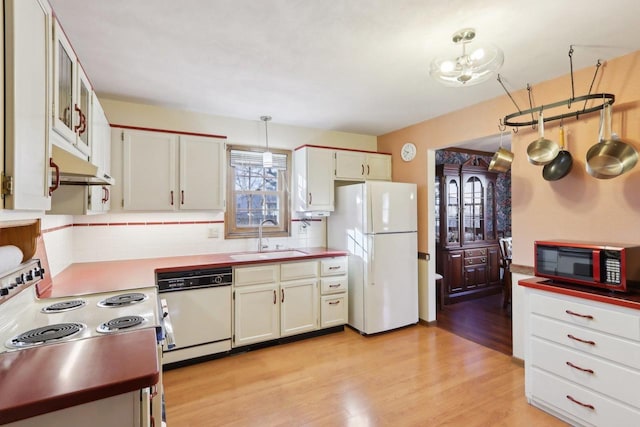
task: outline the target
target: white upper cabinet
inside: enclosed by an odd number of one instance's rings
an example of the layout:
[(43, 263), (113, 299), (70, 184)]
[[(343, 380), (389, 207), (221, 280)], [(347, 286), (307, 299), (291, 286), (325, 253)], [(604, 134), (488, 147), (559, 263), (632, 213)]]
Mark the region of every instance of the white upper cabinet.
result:
[(5, 138), (4, 175), (2, 181), (2, 192), (5, 209), (44, 210), (50, 208), (49, 139), (49, 128), (51, 71), (51, 9), (46, 1), (32, 0), (4, 1), (5, 13)]
[(334, 162), (334, 153), (333, 149), (312, 147), (304, 147), (297, 149), (294, 153), (294, 174), (295, 210), (299, 212), (308, 211), (334, 211), (334, 184), (333, 180)]
[(73, 152), (75, 147), (80, 155), (86, 157), (90, 156), (90, 140), (89, 136), (91, 95), (92, 90), (88, 80), (82, 69), (79, 65), (78, 60), (58, 21), (54, 19), (53, 31), (53, 128), (65, 141), (54, 140), (64, 148)]
[(180, 166), (179, 170), (180, 176), (179, 184), (180, 190), (180, 209), (194, 209), (223, 210), (225, 198), (225, 183), (224, 165), (225, 151), (223, 143), (213, 138), (194, 136), (180, 135), (179, 139), (180, 155)]
[(224, 143), (215, 138), (199, 137), (161, 132), (123, 130), (123, 185), (124, 201), (123, 206), (125, 210), (170, 211), (182, 209), (187, 210), (224, 210)]
[(373, 180), (391, 180), (391, 155), (387, 154), (342, 150), (336, 150), (335, 155), (335, 179), (340, 180), (352, 180), (356, 181)]

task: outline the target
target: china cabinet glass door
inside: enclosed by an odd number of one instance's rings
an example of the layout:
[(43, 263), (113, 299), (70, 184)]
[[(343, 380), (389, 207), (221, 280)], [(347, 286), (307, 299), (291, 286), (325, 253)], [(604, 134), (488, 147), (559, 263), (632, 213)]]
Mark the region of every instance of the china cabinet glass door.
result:
[(482, 182), (477, 176), (472, 176), (465, 181), (464, 188), (464, 193), (463, 197), (464, 203), (464, 216), (463, 220), (464, 228), (464, 241), (469, 242), (485, 240), (485, 215), (484, 208), (485, 204), (484, 187)]
[(446, 207), (446, 219), (445, 219), (447, 227), (447, 244), (460, 243), (460, 192), (458, 178), (448, 178), (447, 182)]

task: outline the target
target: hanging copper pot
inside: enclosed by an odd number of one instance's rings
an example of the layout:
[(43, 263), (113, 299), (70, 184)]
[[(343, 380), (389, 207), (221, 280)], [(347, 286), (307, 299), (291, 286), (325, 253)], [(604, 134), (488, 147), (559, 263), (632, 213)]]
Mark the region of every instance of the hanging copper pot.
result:
[(500, 140), (500, 145), (498, 150), (494, 154), (488, 168), (489, 171), (502, 172), (507, 172), (510, 168), (514, 157), (514, 153), (502, 147), (502, 142), (503, 134), (501, 131)]

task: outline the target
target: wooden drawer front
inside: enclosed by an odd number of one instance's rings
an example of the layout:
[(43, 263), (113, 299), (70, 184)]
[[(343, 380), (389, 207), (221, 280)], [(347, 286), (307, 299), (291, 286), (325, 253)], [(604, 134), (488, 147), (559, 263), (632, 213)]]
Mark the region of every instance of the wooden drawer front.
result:
[(321, 327), (324, 328), (346, 324), (348, 320), (348, 298), (346, 293), (341, 294), (325, 296), (321, 296)]
[(550, 342), (536, 338), (531, 338), (531, 364), (536, 367), (552, 373), (575, 383), (619, 400), (623, 402), (640, 408), (640, 393), (634, 391), (640, 382), (640, 372), (620, 366)]
[(236, 286), (241, 286), (268, 283), (274, 283), (279, 281), (279, 264), (266, 264), (250, 267), (240, 267), (234, 268), (233, 277), (235, 287)]
[(466, 266), (473, 265), (481, 265), (486, 264), (487, 259), (486, 256), (480, 256), (478, 257), (465, 257), (465, 264)]
[(327, 294), (334, 293), (345, 292), (348, 288), (347, 276), (338, 277), (326, 278), (321, 279), (321, 294)]
[(318, 261), (306, 261), (304, 262), (295, 262), (285, 263), (281, 264), (280, 276), (282, 281), (317, 277), (318, 271)]
[(480, 248), (478, 249), (473, 249), (465, 250), (464, 252), (465, 258), (472, 257), (478, 257), (482, 256), (486, 257), (487, 255), (487, 248)]
[(550, 297), (541, 294), (533, 293), (531, 297), (531, 311), (549, 317), (580, 326), (635, 340), (640, 340), (640, 310), (637, 314), (618, 311), (618, 307), (613, 306), (609, 307), (605, 304), (591, 303), (587, 301), (583, 303), (573, 299), (562, 299), (556, 296)]
[[(598, 426), (637, 427), (640, 416), (640, 412), (636, 409), (609, 399), (596, 393), (564, 380), (556, 376), (534, 368), (531, 377), (531, 392), (533, 400), (559, 412), (560, 414), (581, 420), (580, 424)], [(582, 405), (590, 405), (590, 407)]]
[(585, 328), (583, 328), (536, 315), (532, 315), (531, 320), (531, 334), (537, 337), (549, 340), (576, 350), (613, 361), (635, 369), (640, 369), (640, 344), (601, 333)]
[(321, 260), (321, 266), (320, 270), (321, 272), (321, 276), (342, 275), (347, 273), (347, 257), (338, 257), (336, 258), (329, 258)]

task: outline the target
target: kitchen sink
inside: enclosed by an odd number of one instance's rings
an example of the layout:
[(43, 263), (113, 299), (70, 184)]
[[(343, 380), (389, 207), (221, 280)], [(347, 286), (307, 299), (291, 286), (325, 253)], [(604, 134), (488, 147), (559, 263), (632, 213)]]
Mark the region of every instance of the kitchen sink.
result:
[(242, 261), (265, 260), (287, 258), (297, 257), (309, 255), (306, 253), (301, 251), (293, 250), (288, 251), (281, 251), (261, 252), (257, 252), (240, 254), (230, 255), (230, 258), (237, 261)]

